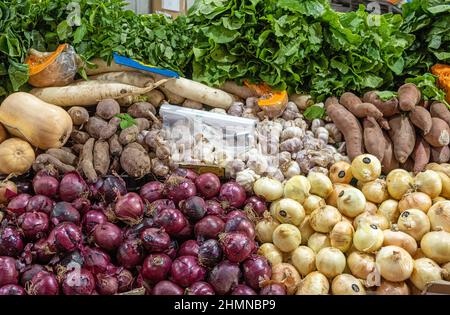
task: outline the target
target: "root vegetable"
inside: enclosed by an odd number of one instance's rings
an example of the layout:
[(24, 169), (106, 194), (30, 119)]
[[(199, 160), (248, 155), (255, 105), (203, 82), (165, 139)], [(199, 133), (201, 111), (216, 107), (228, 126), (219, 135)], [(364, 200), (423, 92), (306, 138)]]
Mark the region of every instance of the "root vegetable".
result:
[(432, 231), (438, 231), (442, 230), (450, 233), (450, 201), (442, 201), (433, 205), (428, 211), (427, 215), (430, 221)]
[(99, 139), (103, 130), (107, 128), (108, 124), (106, 121), (98, 117), (94, 116), (90, 117), (86, 125), (85, 124), (85, 129), (89, 134), (92, 138)]
[(441, 178), (442, 186), (441, 196), (445, 198), (450, 198), (450, 179), (445, 173), (437, 171), (439, 172), (437, 172)]
[(131, 115), (134, 118), (141, 118), (152, 119), (154, 114), (156, 114), (156, 110), (154, 106), (150, 103), (146, 102), (138, 102), (129, 107), (127, 113)]
[(322, 198), (316, 195), (309, 195), (305, 200), (303, 204), (304, 209), (306, 214), (311, 214), (314, 210), (318, 208), (326, 205), (325, 200)]
[(329, 177), (332, 183), (338, 183), (349, 184), (353, 177), (351, 170), (351, 164), (345, 161), (340, 161), (335, 163), (330, 167), (329, 176)]
[(119, 135), (119, 140), (120, 144), (125, 146), (126, 145), (132, 143), (136, 141), (139, 133), (139, 128), (135, 125), (132, 126), (122, 130)]
[[(203, 110), (203, 104), (200, 103), (195, 101), (189, 100), (185, 100), (182, 105), (183, 107), (195, 109), (199, 110)], [(234, 116), (236, 116), (235, 114)]]
[(432, 205), (432, 200), (429, 195), (426, 194), (422, 192), (412, 192), (404, 195), (398, 204), (398, 209), (401, 213), (409, 209), (417, 209), (421, 210), (425, 213), (427, 213)]
[(310, 225), (316, 232), (327, 233), (331, 232), (336, 224), (341, 221), (342, 217), (338, 209), (332, 206), (326, 205), (313, 211), (310, 216)]
[(360, 251), (368, 253), (372, 253), (378, 250), (382, 246), (384, 237), (383, 232), (379, 227), (374, 224), (370, 224), (364, 223), (365, 224), (360, 224), (355, 233), (353, 239), (353, 243), (356, 249)]
[(80, 156), (80, 160), (79, 167), (88, 180), (89, 182), (93, 183), (97, 181), (97, 176), (96, 172), (94, 168), (93, 154), (95, 142), (95, 138), (90, 138), (84, 145)]
[(401, 86), (398, 91), (399, 107), (402, 111), (409, 111), (413, 110), (420, 102), (421, 100), (421, 93), (417, 86), (411, 83), (408, 83)]
[(433, 162), (441, 164), (441, 163), (445, 163), (449, 162), (450, 158), (450, 150), (449, 146), (443, 146), (438, 148), (434, 147), (431, 147), (431, 156), (430, 161)]
[(328, 278), (333, 278), (338, 275), (343, 273), (346, 265), (346, 259), (343, 253), (339, 250), (331, 247), (327, 247), (322, 249), (317, 253), (316, 258), (316, 266), (317, 270), (323, 274)]
[(300, 274), (300, 275), (304, 277), (316, 270), (315, 261), (315, 254), (313, 250), (306, 246), (300, 246), (291, 253), (290, 260), (292, 264), (297, 270)]
[(77, 106), (76, 106), (69, 108), (68, 112), (71, 118), (74, 125), (78, 126), (82, 125), (88, 121), (89, 119), (89, 114), (87, 110), (85, 108)]
[(400, 247), (407, 251), (411, 256), (415, 255), (417, 251), (417, 243), (415, 239), (411, 236), (401, 231), (396, 231), (387, 229), (389, 230), (383, 230), (384, 237), (383, 242), (383, 246), (390, 246), (392, 245)]
[(401, 169), (392, 170), (388, 175), (386, 179), (388, 191), (389, 193), (394, 199), (399, 200), (403, 197), (403, 195), (407, 193), (413, 186), (414, 181), (411, 175), (406, 171)]
[(300, 282), (296, 295), (328, 295), (330, 287), (328, 279), (324, 275), (319, 272), (313, 272), (309, 274)]
[(382, 230), (389, 228), (390, 225), (387, 218), (380, 212), (376, 211), (376, 207), (375, 206), (375, 211), (373, 212), (367, 210), (362, 213), (353, 220), (353, 226), (357, 229), (362, 225), (366, 224), (370, 225), (374, 225), (378, 227)]
[(245, 86), (241, 86), (232, 81), (227, 81), (219, 88), (222, 90), (229, 93), (237, 96), (243, 99), (246, 99), (250, 97), (254, 97), (257, 96), (256, 92), (249, 88)]
[(414, 184), (417, 190), (425, 193), (432, 199), (437, 197), (441, 194), (442, 190), (442, 181), (438, 173), (434, 171), (430, 170), (426, 170), (417, 174), (414, 179)]
[(113, 72), (102, 73), (95, 75), (89, 77), (90, 80), (107, 81), (131, 85), (142, 88), (146, 87), (149, 83), (154, 83), (154, 79), (144, 74), (139, 72), (127, 71), (117, 71)]
[(165, 96), (166, 100), (171, 104), (176, 105), (182, 105), (186, 98), (181, 96), (176, 93), (174, 93), (162, 86), (159, 89), (162, 91)]
[(398, 99), (395, 97), (391, 99), (386, 101), (382, 101), (379, 97), (377, 93), (377, 91), (371, 91), (364, 94), (363, 98), (363, 102), (372, 104), (381, 111), (384, 117), (390, 117), (394, 115), (399, 113), (398, 106)]
[(394, 147), (392, 142), (387, 133), (388, 132), (383, 132), (384, 139), (386, 146), (386, 148), (383, 160), (381, 161), (382, 163), (382, 173), (387, 174), (391, 171), (397, 168), (398, 168), (399, 164), (395, 157), (394, 152)]
[(431, 105), (430, 110), (431, 116), (434, 117), (439, 118), (443, 120), (448, 124), (450, 125), (450, 112), (446, 105), (440, 102), (435, 102)]
[(331, 290), (333, 295), (366, 295), (366, 291), (360, 280), (351, 275), (347, 274), (343, 274), (335, 277), (332, 282)]
[(376, 290), (376, 294), (379, 295), (410, 295), (410, 291), (408, 285), (404, 282), (391, 282), (383, 279), (380, 285)]
[(414, 125), (421, 130), (422, 130), (424, 135), (428, 134), (430, 131), (432, 127), (432, 119), (431, 115), (428, 110), (423, 107), (417, 106), (409, 113), (409, 118)]
[(310, 194), (311, 185), (307, 178), (301, 175), (297, 175), (288, 180), (284, 185), (284, 197), (293, 199), (302, 204)]
[(86, 142), (90, 137), (90, 135), (86, 132), (78, 130), (73, 130), (71, 134), (71, 138), (75, 143), (80, 144), (85, 144)]
[(149, 173), (151, 169), (151, 162), (147, 152), (142, 146), (137, 143), (131, 143), (125, 147), (121, 155), (120, 159), (120, 163), (122, 167), (126, 173), (133, 177), (140, 178)]
[(1, 123), (0, 124), (0, 143), (1, 143), (7, 139), (8, 137), (7, 131), (5, 129)]
[(290, 252), (297, 248), (301, 243), (301, 234), (297, 227), (290, 224), (281, 224), (274, 230), (273, 235), (273, 242), (275, 246), (284, 252)]
[(157, 90), (152, 90), (152, 91), (145, 93), (145, 95), (150, 103), (156, 108), (159, 108), (161, 104), (165, 101), (165, 96), (161, 91)]
[(157, 176), (162, 177), (163, 177), (169, 174), (170, 170), (169, 166), (164, 163), (164, 162), (157, 158), (155, 158), (151, 160), (152, 168), (152, 173)]
[(273, 233), (275, 229), (279, 226), (279, 223), (270, 216), (267, 216), (267, 217), (263, 219), (256, 224), (255, 229), (257, 240), (261, 243), (271, 243), (273, 240)]
[(95, 142), (93, 153), (93, 162), (94, 168), (98, 175), (102, 177), (106, 175), (109, 169), (110, 163), (109, 146), (107, 142), (105, 141), (99, 140)]
[(339, 195), (341, 192), (342, 191), (347, 188), (352, 188), (353, 186), (346, 184), (334, 184), (333, 187), (334, 189), (332, 193), (326, 200), (326, 204), (336, 207), (337, 207), (337, 199)]
[(435, 147), (440, 147), (449, 145), (450, 141), (450, 129), (448, 124), (443, 120), (439, 118), (433, 117), (432, 120), (432, 127), (429, 133), (425, 135), (424, 134), (424, 139), (431, 145)]
[[(257, 179), (253, 186), (253, 190), (257, 196), (264, 198), (266, 201), (271, 202), (276, 200), (282, 197), (283, 193), (283, 185), (278, 180), (272, 179), (268, 177), (262, 177)], [(296, 176), (292, 177), (295, 178)]]
[(119, 141), (118, 135), (115, 134), (110, 138), (108, 142), (109, 144), (109, 148), (111, 156), (114, 156), (119, 157), (121, 154), (123, 150), (123, 148)]
[(424, 235), (430, 231), (431, 227), (430, 221), (427, 215), (423, 211), (416, 209), (410, 209), (401, 213), (397, 223), (399, 230), (404, 232), (408, 234), (413, 237), (416, 241), (420, 241)]
[(53, 167), (55, 169), (62, 174), (70, 172), (75, 171), (75, 167), (74, 167), (70, 165), (66, 165), (56, 158), (48, 154), (40, 154), (35, 160), (33, 163), (33, 170), (36, 172)]
[(383, 114), (373, 104), (369, 103), (362, 103), (361, 99), (352, 93), (346, 91), (340, 98), (339, 102), (349, 110), (354, 115), (359, 118), (372, 117), (377, 119), (382, 118)]
[(70, 165), (75, 165), (78, 159), (77, 156), (71, 153), (61, 149), (49, 149), (45, 152), (48, 154), (56, 158), (62, 162), (62, 163)]
[[(412, 156), (411, 156), (414, 162), (413, 170), (415, 173), (423, 171), (426, 165), (429, 163), (430, 159), (430, 152), (431, 154), (430, 145), (421, 137), (416, 138), (416, 142)], [(449, 153), (450, 155), (450, 151), (449, 149)]]
[(369, 117), (364, 119), (363, 123), (364, 133), (364, 144), (367, 152), (377, 157), (381, 161), (383, 160), (385, 151), (385, 147), (386, 145), (384, 139), (382, 130), (375, 119), (373, 117)]
[(99, 138), (103, 140), (106, 140), (110, 138), (116, 133), (119, 128), (121, 120), (121, 119), (117, 117), (113, 117), (108, 123), (106, 127), (100, 131), (100, 136)]
[(443, 231), (434, 231), (428, 233), (424, 235), (420, 242), (420, 247), (422, 251), (426, 256), (439, 264), (442, 264), (450, 262), (450, 246), (447, 245), (450, 244), (450, 233)]
[(307, 178), (310, 183), (311, 186), (310, 193), (317, 195), (323, 198), (327, 198), (332, 192), (333, 190), (332, 183), (328, 176), (324, 174), (316, 172), (310, 172)]
[(306, 216), (304, 220), (299, 227), (298, 227), (301, 233), (302, 239), (301, 245), (306, 245), (308, 242), (310, 236), (315, 233), (310, 224), (310, 215)]
[(407, 251), (397, 246), (387, 246), (382, 248), (378, 252), (376, 256), (376, 262), (379, 268), (382, 277), (387, 280), (395, 282), (404, 281), (410, 277), (412, 273), (413, 269), (413, 260)]
[(96, 115), (105, 120), (108, 120), (119, 114), (120, 114), (120, 107), (119, 103), (115, 100), (113, 99), (104, 99), (99, 102), (96, 107)]
[(393, 144), (394, 150), (394, 154), (396, 158), (400, 163), (404, 163), (414, 150), (416, 135), (414, 127), (409, 119), (405, 116), (397, 115), (390, 119), (389, 124), (392, 129), (388, 131)]

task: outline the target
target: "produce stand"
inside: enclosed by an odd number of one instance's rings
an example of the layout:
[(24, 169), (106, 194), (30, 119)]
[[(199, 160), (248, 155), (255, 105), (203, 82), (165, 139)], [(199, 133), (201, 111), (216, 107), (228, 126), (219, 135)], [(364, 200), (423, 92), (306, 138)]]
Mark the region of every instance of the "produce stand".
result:
[[(3, 0), (0, 9), (0, 67), (0, 295), (446, 295), (450, 294), (450, 41), (448, 34), (450, 4), (413, 0), (400, 6), (386, 2), (309, 0), (304, 2), (235, 0), (217, 1), (196, 0), (186, 16), (171, 18), (159, 14), (140, 15), (124, 10), (122, 1), (86, 1), (71, 7), (63, 0), (57, 5), (43, 4), (39, 10), (20, 1)], [(18, 16), (30, 16), (17, 24)]]

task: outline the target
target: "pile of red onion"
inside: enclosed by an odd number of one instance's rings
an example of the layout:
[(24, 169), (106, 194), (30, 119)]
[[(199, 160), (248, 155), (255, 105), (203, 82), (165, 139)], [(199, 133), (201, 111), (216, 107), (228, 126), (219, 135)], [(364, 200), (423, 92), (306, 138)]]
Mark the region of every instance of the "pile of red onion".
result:
[(4, 212), (0, 227), (0, 295), (112, 295), (143, 287), (147, 295), (229, 295), (284, 294), (283, 286), (269, 281), (271, 277), (271, 266), (264, 257), (256, 255), (257, 248), (254, 225), (246, 215), (251, 209), (254, 217), (260, 216), (267, 209), (264, 201), (254, 196), (247, 196), (245, 190), (235, 182), (222, 183), (216, 175), (209, 173), (199, 175), (189, 170), (177, 170), (163, 182), (150, 182), (141, 187), (139, 192), (128, 192), (125, 182), (119, 176), (107, 176), (91, 186), (76, 172), (67, 173), (61, 178), (43, 170), (35, 175), (31, 185), (17, 185), (18, 190), (6, 189)]

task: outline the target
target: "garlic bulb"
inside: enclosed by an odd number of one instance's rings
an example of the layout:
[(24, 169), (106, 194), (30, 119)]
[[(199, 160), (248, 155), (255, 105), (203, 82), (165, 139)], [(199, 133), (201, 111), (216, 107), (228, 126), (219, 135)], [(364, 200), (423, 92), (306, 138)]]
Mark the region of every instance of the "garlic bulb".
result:
[(300, 167), (296, 161), (291, 161), (283, 165), (281, 165), (281, 170), (285, 178), (288, 179), (292, 178), (294, 176), (299, 175), (301, 174), (301, 170)]
[(247, 192), (252, 192), (253, 190), (253, 186), (256, 181), (256, 180), (260, 178), (260, 176), (256, 174), (253, 170), (249, 169), (244, 169), (246, 170), (241, 171), (236, 174), (236, 182), (242, 186)]

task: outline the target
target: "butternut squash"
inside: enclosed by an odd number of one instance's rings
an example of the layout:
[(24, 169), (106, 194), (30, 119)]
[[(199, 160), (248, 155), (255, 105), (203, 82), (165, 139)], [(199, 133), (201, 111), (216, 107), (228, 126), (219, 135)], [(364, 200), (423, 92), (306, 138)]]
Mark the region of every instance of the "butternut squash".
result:
[(27, 172), (31, 167), (35, 159), (35, 153), (33, 149), (29, 143), (21, 139), (17, 138), (11, 138), (6, 140), (0, 144), (0, 173), (10, 175), (8, 174), (21, 175)]
[(0, 121), (11, 134), (27, 141), (34, 146), (45, 150), (51, 148), (60, 148), (65, 144), (70, 136), (72, 129), (72, 121), (70, 115), (63, 109), (57, 106), (47, 103), (28, 93), (22, 92), (18, 92), (12, 94), (5, 99), (0, 107)]
[(1, 143), (7, 139), (8, 135), (7, 136), (7, 132), (1, 123), (0, 126), (0, 143)]

